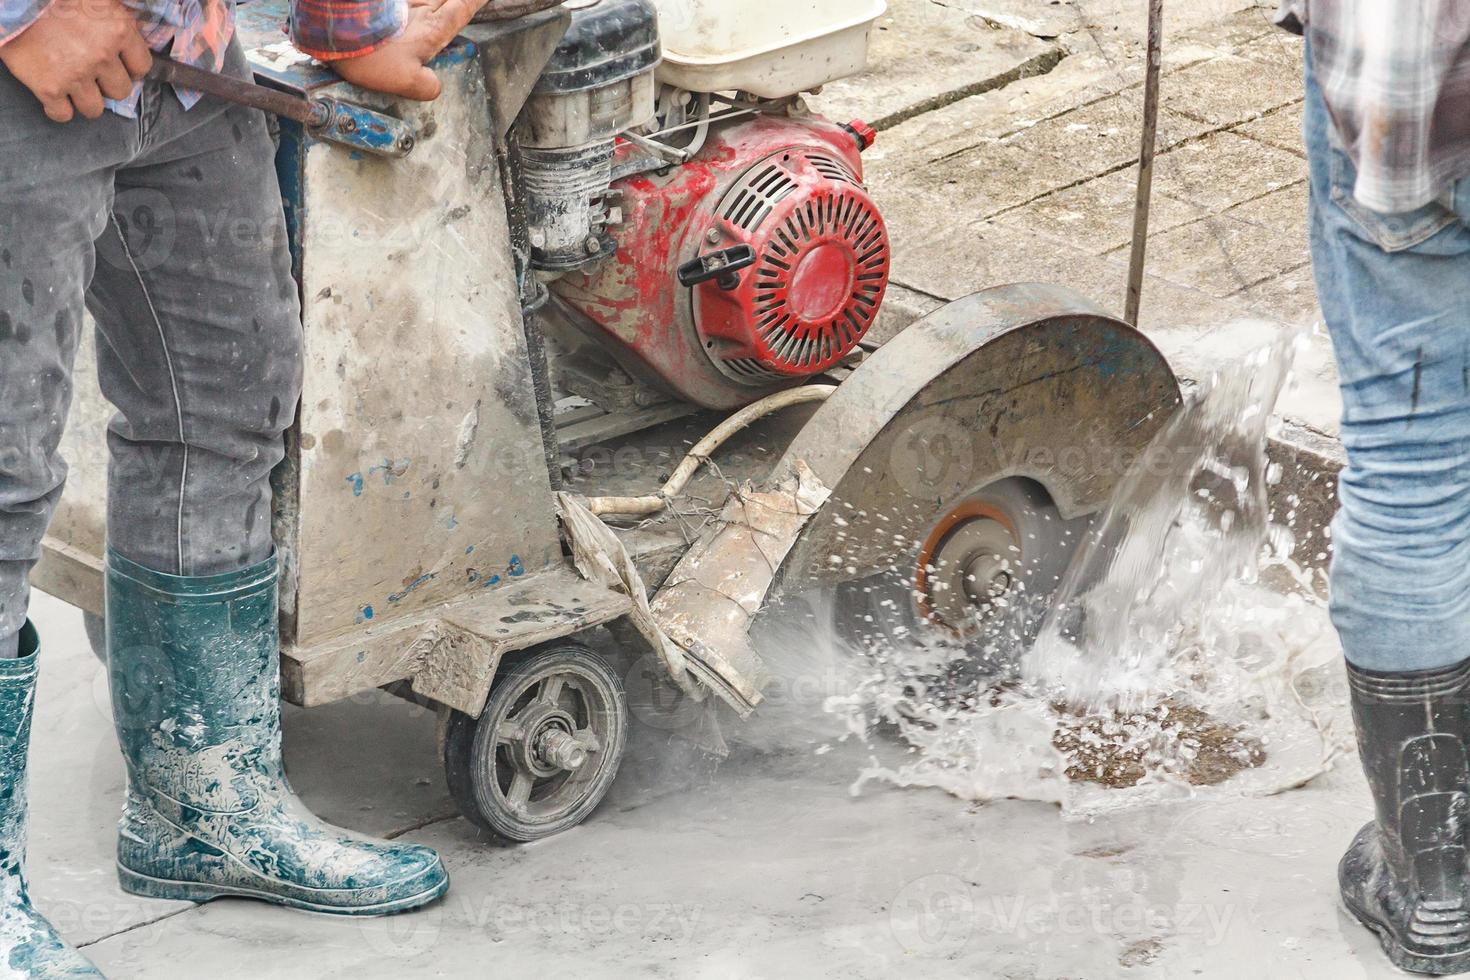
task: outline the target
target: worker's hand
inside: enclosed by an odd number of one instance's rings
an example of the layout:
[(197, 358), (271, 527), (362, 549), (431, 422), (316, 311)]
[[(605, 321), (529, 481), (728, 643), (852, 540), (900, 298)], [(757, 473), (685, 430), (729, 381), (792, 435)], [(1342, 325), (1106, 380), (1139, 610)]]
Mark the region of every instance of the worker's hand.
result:
[(144, 78), (152, 64), (152, 55), (134, 15), (118, 0), (54, 0), (35, 22), (0, 48), (0, 62), (40, 100), (47, 116), (59, 123), (69, 122), (77, 112), (89, 119), (99, 118), (104, 110), (104, 98), (125, 99), (132, 93), (135, 82)]
[(441, 84), (433, 71), (426, 67), (470, 22), (485, 0), (410, 0), (407, 26), (402, 34), (367, 55), (332, 62), (332, 66), (342, 78), (362, 88), (421, 101), (432, 101), (440, 95)]

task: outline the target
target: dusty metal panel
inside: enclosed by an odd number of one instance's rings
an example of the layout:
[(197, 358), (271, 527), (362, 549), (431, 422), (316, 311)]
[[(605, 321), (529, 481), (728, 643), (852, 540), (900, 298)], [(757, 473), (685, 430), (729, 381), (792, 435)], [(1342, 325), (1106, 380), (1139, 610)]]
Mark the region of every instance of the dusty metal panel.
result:
[[(484, 53), (482, 60), (497, 138), (504, 138), (571, 22), (571, 11), (563, 8), (543, 9), (551, 5), (545, 0), (538, 0), (542, 9), (509, 20), (481, 21), (466, 28), (461, 35), (477, 44)], [(482, 14), (493, 9), (487, 6)]]
[(506, 213), (480, 68), (472, 45), (460, 44), (459, 60), (440, 59), (444, 95), (430, 105), (393, 104), (422, 136), (412, 156), (389, 162), (318, 143), (306, 147), (301, 238), (306, 361), (299, 441), (299, 506), (296, 551), (296, 646), (308, 647), (369, 621), (390, 622), (468, 595), (485, 593), (560, 563), (561, 554), (508, 241)]

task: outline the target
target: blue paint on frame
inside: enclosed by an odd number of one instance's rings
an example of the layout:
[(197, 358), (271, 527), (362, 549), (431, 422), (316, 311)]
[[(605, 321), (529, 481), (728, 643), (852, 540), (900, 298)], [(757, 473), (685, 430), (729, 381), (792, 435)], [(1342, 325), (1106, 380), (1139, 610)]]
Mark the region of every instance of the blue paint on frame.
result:
[(359, 497), (362, 495), (364, 487), (364, 477), (360, 472), (349, 475), (346, 480), (352, 487), (353, 497)]
[(388, 601), (395, 603), (399, 602), (413, 592), (436, 577), (436, 573), (426, 573), (408, 585), (403, 591), (393, 594), (388, 597)]

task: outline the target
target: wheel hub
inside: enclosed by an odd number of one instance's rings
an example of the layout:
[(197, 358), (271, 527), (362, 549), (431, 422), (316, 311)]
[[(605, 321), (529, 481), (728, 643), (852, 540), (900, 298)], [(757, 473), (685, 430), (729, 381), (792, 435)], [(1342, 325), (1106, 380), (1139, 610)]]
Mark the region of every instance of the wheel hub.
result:
[(964, 501), (941, 518), (921, 549), (914, 580), (915, 600), (921, 615), (961, 635), (973, 629), (978, 616), (1003, 603), (1014, 584), (1014, 566), (1021, 556), (1020, 540), (1010, 519), (998, 509), (982, 501)]
[(587, 750), (573, 733), (576, 729), (575, 720), (569, 712), (558, 705), (539, 700), (527, 706), (516, 719), (518, 737), (510, 742), (512, 761), (516, 768), (538, 779), (549, 778), (565, 771), (574, 771), (586, 762)]
[(558, 727), (550, 727), (541, 733), (536, 742), (536, 755), (546, 764), (559, 770), (573, 772), (579, 770), (589, 761), (591, 754), (599, 749), (598, 740), (589, 731), (580, 737)]

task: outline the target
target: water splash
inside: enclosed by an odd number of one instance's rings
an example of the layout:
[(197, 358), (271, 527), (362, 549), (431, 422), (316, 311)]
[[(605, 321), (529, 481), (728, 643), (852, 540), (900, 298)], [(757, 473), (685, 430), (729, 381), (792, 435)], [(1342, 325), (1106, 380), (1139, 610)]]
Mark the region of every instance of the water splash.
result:
[[(1085, 816), (1145, 801), (1189, 798), (1204, 790), (1262, 794), (1296, 786), (1325, 770), (1347, 740), (1336, 639), (1309, 575), (1293, 564), (1291, 531), (1270, 524), (1266, 490), (1273, 475), (1265, 450), (1272, 409), (1287, 380), (1299, 336), (1291, 336), (1256, 352), (1199, 386), (1121, 482), (1109, 507), (1088, 530), (1037, 631), (1022, 603), (1004, 628), (988, 630), (982, 676), (965, 668), (978, 652), (915, 639), (892, 641), (884, 649), (834, 651), (833, 657), (858, 661), (865, 672), (848, 690), (828, 698), (824, 707), (875, 752), (853, 790), (875, 780), (905, 786), (935, 786), (969, 800), (1014, 797), (1058, 802), (1069, 815)], [(904, 760), (878, 761), (893, 732), (909, 750)], [(1012, 643), (1005, 656), (996, 657), (996, 638), (1034, 636), (1035, 643)], [(1283, 591), (1260, 584), (1266, 575), (1296, 587)], [(810, 637), (807, 649), (833, 645), (830, 637)]]
[(1255, 583), (1264, 549), (1269, 556), (1267, 432), (1272, 410), (1288, 378), (1296, 337), (1288, 336), (1208, 380), (1167, 424), (1124, 476), (1109, 505), (1090, 531), (1062, 581), (1036, 643), (1024, 660), (1024, 674), (1031, 687), (1085, 711), (1139, 711), (1168, 691), (1159, 686), (1174, 679), (1167, 666), (1189, 624), (1199, 622), (1221, 591), (1234, 582)]

